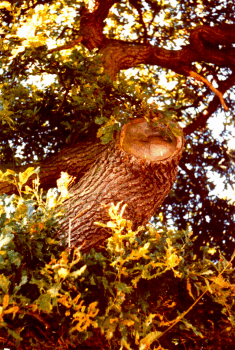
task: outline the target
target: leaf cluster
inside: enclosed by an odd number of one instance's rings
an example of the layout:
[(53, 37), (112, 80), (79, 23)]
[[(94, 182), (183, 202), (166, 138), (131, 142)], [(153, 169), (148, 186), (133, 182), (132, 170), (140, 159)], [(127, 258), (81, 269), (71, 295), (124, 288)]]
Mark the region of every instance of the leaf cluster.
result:
[[(62, 199), (56, 192), (49, 191), (46, 198), (39, 189), (38, 177), (35, 179), (33, 188), (27, 187), (17, 195), (8, 196), (2, 196), (1, 200), (0, 271), (0, 296), (1, 300), (0, 315), (1, 328), (0, 337), (2, 344), (11, 348), (37, 349), (46, 341), (45, 348), (51, 349), (55, 346), (62, 350), (65, 342), (72, 344), (81, 342), (85, 336), (87, 328), (92, 324), (96, 328), (95, 316), (98, 312), (97, 302), (85, 305), (80, 292), (74, 284), (74, 281), (79, 279), (87, 267), (81, 260), (81, 254), (77, 249), (70, 254), (65, 248), (63, 237), (58, 237), (58, 219), (63, 213), (55, 208), (61, 203)], [(20, 190), (27, 179), (35, 173), (32, 168), (28, 168), (24, 173), (19, 173), (18, 180), (12, 171), (0, 175), (9, 181), (17, 180), (17, 186)], [(82, 334), (80, 339), (74, 333)]]
[[(233, 232), (235, 213), (234, 202), (228, 201), (225, 195), (220, 198), (216, 194), (216, 183), (221, 181), (220, 190), (223, 194), (224, 190), (232, 190), (234, 182), (234, 161), (230, 154), (229, 150), (226, 146), (226, 141), (215, 140), (208, 129), (204, 134), (196, 133), (186, 139), (186, 151), (180, 164), (177, 182), (162, 206), (158, 211), (157, 216), (160, 212), (164, 215), (163, 225), (169, 224), (173, 220), (179, 229), (191, 228), (196, 239), (194, 246), (195, 252), (201, 255), (200, 250), (201, 246), (206, 243), (215, 247), (219, 247), (224, 253), (228, 260), (233, 253)], [(154, 222), (160, 224), (157, 218)]]
[[(35, 180), (34, 187), (20, 192), (18, 196), (5, 196), (1, 197), (0, 276), (0, 320), (1, 324), (0, 339), (4, 347), (12, 349), (72, 349), (78, 346), (82, 349), (186, 349), (205, 347), (209, 349), (217, 349), (218, 343), (224, 345), (224, 349), (228, 349), (235, 341), (234, 269), (231, 263), (221, 255), (216, 259), (216, 249), (207, 245), (203, 247), (204, 257), (200, 258), (192, 252), (193, 243), (192, 233), (188, 231), (173, 231), (165, 228), (157, 229), (153, 226), (140, 227), (134, 232), (131, 223), (123, 218), (125, 207), (120, 203), (109, 210), (110, 220), (107, 224), (95, 223), (108, 229), (113, 232), (105, 245), (83, 254), (76, 248), (68, 250), (58, 234), (58, 220), (63, 211), (61, 206), (62, 198), (55, 193), (52, 201), (52, 191), (44, 197)], [(19, 190), (34, 172), (31, 168), (17, 177), (14, 173), (1, 174), (6, 180), (17, 181)]]

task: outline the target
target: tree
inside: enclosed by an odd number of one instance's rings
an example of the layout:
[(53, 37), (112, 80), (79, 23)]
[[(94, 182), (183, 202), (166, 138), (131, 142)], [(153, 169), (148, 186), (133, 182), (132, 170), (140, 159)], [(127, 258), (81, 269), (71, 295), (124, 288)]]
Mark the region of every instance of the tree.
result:
[[(220, 2), (215, 4), (218, 11), (213, 16), (205, 4), (204, 14), (195, 18), (194, 11), (198, 11), (197, 3), (193, 3), (192, 13), (187, 14), (186, 3), (182, 3), (172, 8), (167, 5), (161, 6), (151, 2), (142, 3), (134, 1), (126, 4), (114, 1), (93, 3), (90, 9), (83, 4), (64, 3), (73, 13), (65, 26), (54, 22), (50, 15), (54, 10), (58, 20), (63, 7), (53, 2), (44, 6), (44, 2), (37, 2), (27, 5), (23, 2), (15, 3), (12, 8), (7, 1), (2, 7), (3, 27), (2, 69), (4, 73), (2, 80), (3, 121), (9, 123), (2, 133), (2, 162), (12, 162), (15, 166), (23, 161), (16, 157), (20, 145), (23, 145), (24, 161), (32, 161), (33, 155), (40, 161), (46, 153), (48, 157), (53, 152), (57, 152), (65, 143), (76, 144), (88, 134), (90, 140), (97, 131), (97, 125), (103, 125), (97, 132), (103, 143), (109, 142), (115, 130), (119, 130), (121, 125), (128, 122), (131, 116), (152, 118), (157, 116), (158, 108), (147, 102), (157, 89), (151, 86), (164, 69), (171, 69), (175, 75), (168, 74), (167, 79), (175, 79), (178, 84), (175, 90), (177, 103), (171, 104), (167, 95), (157, 97), (154, 103), (165, 102), (165, 124), (169, 125), (170, 115), (174, 115), (177, 120), (183, 122), (185, 135), (192, 135), (198, 129), (204, 128), (208, 119), (222, 103), (224, 110), (232, 109), (231, 101), (225, 102), (223, 96), (233, 85), (234, 48), (234, 26), (230, 18), (230, 12), (226, 6), (220, 7)], [(215, 215), (216, 207), (223, 207), (222, 224), (217, 234), (213, 235), (215, 244), (222, 244), (221, 238), (226, 226), (230, 226), (233, 208), (226, 203), (206, 200), (209, 195), (203, 184), (205, 175), (198, 188), (195, 173), (183, 162), (183, 170), (191, 183), (192, 191), (203, 205), (204, 215), (203, 232), (209, 234), (205, 217)], [(60, 162), (56, 167), (49, 170), (45, 185), (41, 175), (41, 186), (52, 187), (60, 172), (65, 170), (79, 179), (78, 172), (83, 172), (87, 169), (76, 169)], [(222, 175), (228, 174), (221, 167), (220, 160), (227, 165), (233, 159), (228, 151), (223, 147), (222, 155), (215, 162), (207, 160), (203, 166), (217, 168)], [(141, 64), (145, 64), (145, 70), (139, 71), (138, 85), (133, 86), (137, 78), (127, 81), (122, 71)], [(53, 84), (43, 88), (28, 83), (29, 77), (41, 77), (46, 76), (54, 77)], [(128, 16), (137, 22), (129, 32), (129, 38), (122, 34), (114, 34), (114, 28), (125, 28), (125, 20), (128, 24)], [(29, 32), (27, 40), (17, 37), (25, 19), (29, 20), (28, 28)], [(195, 235), (199, 234), (198, 247), (205, 239), (196, 223), (194, 212), (192, 223)], [(45, 44), (48, 37), (55, 40), (54, 48), (48, 49)], [(166, 27), (158, 23), (161, 14), (165, 14)], [(180, 13), (181, 19), (175, 22), (170, 19), (174, 13)], [(188, 117), (190, 107), (199, 114), (194, 118)], [(203, 108), (202, 101), (214, 95), (213, 99)], [(37, 25), (30, 29), (30, 18), (36, 19)], [(211, 27), (202, 24), (212, 20), (211, 16), (215, 18)], [(181, 215), (179, 221), (182, 228), (187, 226)], [(195, 198), (191, 206), (195, 210), (199, 204)], [(174, 46), (181, 40), (181, 49), (175, 50)], [(187, 18), (190, 14), (194, 17), (190, 26)], [(175, 127), (167, 131), (178, 136)], [(218, 22), (217, 16), (225, 17), (223, 21)], [(119, 73), (119, 83), (113, 84)], [(66, 152), (73, 154), (73, 146)], [(147, 219), (154, 213), (154, 206)], [(232, 183), (231, 178), (227, 178), (227, 183)], [(111, 23), (105, 26), (105, 19)], [(29, 142), (28, 134), (33, 135)], [(47, 15), (49, 19), (42, 24)], [(174, 197), (172, 204), (177, 205)], [(205, 133), (198, 133), (209, 138)], [(52, 162), (59, 162), (55, 157)], [(14, 12), (21, 7), (19, 13)], [(228, 241), (223, 239), (227, 247)], [(167, 20), (171, 23), (169, 29)], [(167, 45), (173, 49), (166, 49)], [(195, 79), (189, 81), (187, 77)], [(185, 203), (189, 203), (187, 196)], [(217, 148), (214, 152), (220, 152)]]
[[(99, 244), (107, 237), (107, 230), (97, 225), (97, 222), (105, 222), (109, 221), (108, 209), (112, 203), (124, 201), (127, 205), (124, 216), (133, 222), (134, 227), (147, 223), (170, 190), (176, 178), (177, 167), (183, 148), (183, 136), (173, 137), (169, 140), (162, 137), (163, 132), (167, 136), (168, 129), (162, 124), (151, 125), (143, 118), (138, 118), (121, 129), (115, 140), (107, 145), (101, 145), (96, 142), (87, 141), (66, 149), (58, 154), (41, 163), (40, 170), (40, 182), (42, 186), (52, 186), (59, 177), (60, 171), (67, 171), (74, 176), (75, 184), (70, 187), (70, 196), (64, 204), (66, 208), (66, 215), (60, 222), (60, 232), (67, 233), (68, 246), (78, 246), (83, 250)], [(13, 191), (17, 189), (13, 182), (9, 183), (2, 181), (3, 191)], [(78, 182), (79, 173), (83, 174)]]
[[(191, 253), (203, 258), (205, 251), (200, 247), (210, 245), (216, 250), (215, 260), (221, 259), (218, 246), (228, 260), (232, 258), (234, 206), (232, 202), (211, 193), (215, 186), (209, 174), (218, 174), (223, 178), (225, 189), (234, 184), (234, 151), (228, 147), (229, 133), (234, 122), (233, 111), (234, 107), (233, 94), (235, 79), (235, 26), (233, 17), (234, 5), (230, 0), (164, 2), (132, 0), (127, 1), (101, 0), (88, 2), (66, 0), (62, 2), (41, 0), (29, 2), (22, 0), (13, 2), (4, 1), (0, 6), (2, 20), (1, 45), (1, 160), (1, 172), (0, 192), (9, 195), (20, 191), (20, 198), (26, 191), (26, 196), (32, 194), (32, 180), (36, 178), (39, 170), (40, 187), (46, 190), (55, 187), (61, 172), (67, 172), (74, 179), (62, 178), (69, 186), (70, 195), (63, 204), (67, 214), (60, 217), (58, 227), (55, 221), (52, 233), (62, 237), (65, 232), (68, 247), (77, 245), (89, 255), (91, 247), (102, 250), (101, 243), (112, 234), (113, 227), (109, 225), (111, 205), (128, 204), (122, 209), (123, 220), (132, 220), (132, 232), (139, 232), (138, 227), (147, 224), (150, 218), (161, 231), (167, 223), (175, 224), (179, 230), (193, 229), (194, 242)], [(217, 115), (222, 120), (220, 137), (215, 137), (207, 122)], [(168, 242), (168, 251), (178, 267), (179, 260), (172, 251), (169, 239), (164, 236), (163, 242)], [(163, 205), (159, 208), (175, 181), (179, 160), (180, 162), (178, 180)], [(152, 336), (152, 342), (157, 338), (157, 334), (148, 335), (143, 332), (143, 340)], [(191, 284), (187, 282), (188, 297), (192, 297)], [(3, 224), (11, 227), (6, 223), (8, 213), (4, 212)], [(184, 143), (184, 136), (186, 140), (185, 150), (181, 159)], [(166, 263), (173, 269), (170, 257)], [(37, 304), (43, 309), (44, 299)], [(3, 298), (3, 305), (8, 305), (8, 300)], [(15, 176), (15, 172), (20, 173), (19, 180)], [(40, 169), (35, 172), (29, 166)], [(88, 313), (93, 314), (93, 305)], [(28, 31), (25, 38), (23, 30)]]

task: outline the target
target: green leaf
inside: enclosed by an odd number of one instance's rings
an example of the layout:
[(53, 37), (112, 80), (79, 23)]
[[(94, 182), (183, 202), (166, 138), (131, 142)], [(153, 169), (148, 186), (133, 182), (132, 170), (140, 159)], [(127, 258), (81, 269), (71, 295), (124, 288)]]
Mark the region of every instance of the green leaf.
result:
[(4, 230), (6, 234), (1, 234), (0, 237), (0, 249), (5, 246), (13, 240), (14, 236), (15, 235), (11, 234), (12, 230), (12, 228), (6, 225), (4, 228)]
[(18, 286), (17, 284), (14, 289), (14, 293), (16, 293), (20, 290), (21, 286), (27, 283), (28, 279), (27, 275), (23, 275), (21, 278), (21, 280)]
[(117, 290), (121, 291), (126, 294), (127, 292), (127, 294), (131, 293), (132, 289), (133, 290), (132, 286), (128, 286), (127, 284), (119, 282), (115, 282), (115, 284), (114, 285)]
[(151, 344), (159, 338), (162, 334), (162, 332), (158, 331), (153, 331), (155, 332), (151, 332), (146, 336), (142, 339), (141, 339), (140, 343), (139, 350), (145, 350), (149, 349)]
[(30, 281), (30, 284), (36, 284), (40, 290), (41, 289), (48, 288), (48, 284), (43, 278), (41, 279), (37, 279), (34, 277), (32, 277)]
[(50, 296), (50, 297), (54, 298), (58, 296), (59, 294), (59, 292), (61, 288), (61, 284), (59, 283), (58, 283), (54, 285), (49, 289), (48, 288), (47, 292)]
[(22, 341), (24, 339), (18, 334), (20, 333), (15, 332), (15, 331), (8, 328), (7, 330), (9, 335), (11, 335), (14, 339), (18, 341)]
[(80, 268), (80, 269), (69, 274), (70, 277), (76, 278), (82, 274), (83, 274), (86, 269), (87, 266), (85, 264), (84, 266)]
[(9, 281), (8, 279), (5, 275), (4, 277), (4, 274), (1, 274), (0, 277), (0, 287), (5, 294), (9, 293), (8, 292), (9, 287), (10, 283), (10, 279)]
[(31, 167), (27, 168), (22, 174), (20, 171), (19, 176), (19, 181), (21, 184), (22, 185), (26, 183), (31, 175), (33, 175), (35, 172), (33, 167)]
[(8, 250), (7, 253), (11, 264), (13, 264), (17, 266), (18, 267), (20, 266), (21, 262), (21, 257), (19, 253), (15, 251), (11, 250)]
[(37, 304), (39, 309), (44, 312), (46, 313), (50, 313), (52, 309), (51, 298), (52, 297), (48, 294), (43, 294), (36, 300), (36, 304)]
[(100, 117), (96, 117), (95, 119), (95, 123), (99, 125), (101, 125), (109, 120), (105, 117), (103, 116)]

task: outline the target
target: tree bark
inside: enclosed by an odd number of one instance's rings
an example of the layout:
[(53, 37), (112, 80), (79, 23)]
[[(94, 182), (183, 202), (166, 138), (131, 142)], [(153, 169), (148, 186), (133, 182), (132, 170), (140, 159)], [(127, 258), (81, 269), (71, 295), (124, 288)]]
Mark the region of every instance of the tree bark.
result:
[(219, 45), (224, 46), (235, 43), (235, 24), (222, 24), (212, 27), (205, 25), (199, 26), (191, 31), (190, 40), (190, 45), (185, 46), (180, 50), (169, 50), (146, 43), (138, 43), (107, 38), (103, 32), (104, 22), (108, 15), (109, 11), (114, 4), (120, 2), (120, 0), (94, 0), (92, 9), (86, 8), (81, 15), (81, 27), (80, 32), (82, 44), (90, 50), (98, 48), (103, 55), (102, 59), (105, 70), (111, 79), (115, 79), (117, 73), (122, 69), (128, 69), (140, 64), (160, 65), (159, 66), (171, 69), (177, 73), (189, 76), (193, 70), (192, 65), (193, 62), (208, 62), (221, 67), (228, 67), (233, 70), (235, 67), (235, 49), (226, 47), (219, 48)]
[[(184, 46), (179, 50), (169, 50), (159, 46), (151, 44), (148, 40), (153, 35), (148, 36), (147, 30), (142, 17), (142, 6), (141, 1), (129, 1), (129, 4), (135, 8), (141, 17), (141, 24), (144, 29), (144, 38), (135, 41), (131, 40), (127, 41), (109, 38), (104, 32), (105, 20), (108, 16), (111, 8), (115, 3), (120, 3), (120, 0), (93, 0), (90, 7), (88, 6), (81, 11), (80, 34), (79, 38), (67, 44), (48, 51), (49, 53), (60, 50), (67, 49), (79, 44), (83, 44), (88, 50), (97, 49), (102, 56), (101, 60), (106, 74), (114, 81), (119, 71), (127, 69), (143, 64), (160, 66), (164, 68), (170, 69), (179, 74), (191, 77), (205, 84), (215, 94), (215, 98), (210, 103), (207, 109), (203, 110), (195, 120), (184, 130), (185, 134), (189, 134), (198, 129), (204, 128), (207, 121), (221, 103), (225, 111), (229, 109), (223, 97), (226, 91), (234, 85), (235, 63), (235, 49), (233, 45), (235, 42), (235, 24), (221, 24), (213, 26), (203, 25), (194, 28), (190, 31), (189, 44)], [(225, 81), (218, 79), (218, 88), (215, 88), (211, 82), (201, 72), (197, 72), (195, 62), (203, 63), (206, 62), (215, 66), (230, 69), (232, 73)], [(154, 2), (148, 2), (154, 13), (159, 10)]]
[[(59, 179), (61, 172), (69, 172), (70, 175), (76, 177), (76, 183), (82, 175), (91, 167), (94, 161), (99, 155), (103, 150), (104, 147), (98, 142), (87, 141), (89, 142), (81, 142), (78, 144), (67, 147), (61, 150), (59, 154), (51, 157), (41, 162), (37, 162), (29, 164), (22, 166), (10, 167), (14, 171), (17, 173), (25, 171), (30, 166), (35, 168), (40, 167), (40, 182), (41, 186), (44, 190), (48, 190), (49, 188), (56, 187), (56, 181)], [(0, 181), (0, 195), (5, 194), (12, 194), (17, 192), (17, 188), (13, 183), (9, 183), (6, 181)], [(9, 167), (3, 165), (0, 165), (0, 171), (6, 172)], [(36, 174), (35, 176), (31, 176), (27, 184), (32, 186), (32, 181), (36, 178)]]
[(100, 146), (101, 153), (92, 166), (70, 190), (71, 197), (65, 202), (66, 212), (65, 217), (61, 221), (60, 230), (66, 234), (68, 246), (78, 245), (83, 251), (100, 244), (111, 234), (106, 228), (100, 227), (97, 222), (105, 223), (110, 221), (108, 210), (112, 204), (122, 203), (127, 205), (124, 212), (124, 218), (132, 220), (134, 230), (140, 225), (147, 224), (167, 195), (175, 182), (177, 173), (177, 168), (183, 149), (183, 136), (175, 137), (171, 140), (163, 138), (161, 131), (162, 126), (154, 127), (142, 118), (135, 120), (122, 128), (116, 139), (107, 146)]
[[(182, 154), (184, 141), (183, 136), (174, 137), (172, 134), (169, 138), (170, 130), (165, 126), (160, 124), (156, 126), (152, 123), (148, 123), (144, 118), (138, 118), (123, 126), (121, 131), (116, 136), (114, 140), (107, 145), (102, 145), (99, 140), (95, 142), (87, 141), (75, 146), (64, 149), (58, 154), (42, 162), (39, 175), (42, 187), (47, 188), (55, 186), (62, 170), (77, 178), (69, 190), (70, 196), (64, 203), (65, 209), (64, 217), (60, 221), (59, 235), (65, 234), (68, 246), (78, 246), (83, 250), (87, 250), (94, 246), (98, 245), (111, 234), (108, 230), (96, 224), (96, 222), (107, 223), (110, 219), (108, 212), (111, 205), (121, 202), (127, 205), (124, 214), (124, 218), (132, 220), (134, 230), (140, 225), (147, 224), (149, 220), (154, 214), (157, 208), (163, 201), (169, 192), (176, 179), (178, 164)], [(0, 194), (16, 192), (16, 188), (6, 182), (0, 182)], [(20, 167), (17, 171), (23, 171), (26, 167)], [(39, 166), (39, 162), (31, 165)]]

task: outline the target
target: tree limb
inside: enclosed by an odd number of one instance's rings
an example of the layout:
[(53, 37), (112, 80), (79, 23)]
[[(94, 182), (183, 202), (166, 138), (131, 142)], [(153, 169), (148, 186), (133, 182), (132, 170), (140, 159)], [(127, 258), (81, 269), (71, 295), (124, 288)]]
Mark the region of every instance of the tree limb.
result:
[[(192, 77), (203, 82), (218, 96), (225, 110), (228, 110), (223, 98), (222, 92), (217, 89), (204, 77), (193, 71), (191, 67), (193, 62), (208, 62), (218, 66), (224, 67), (235, 68), (235, 50), (230, 49), (229, 54), (218, 46), (222, 45), (235, 43), (235, 25), (232, 24), (220, 25), (214, 27), (206, 26), (200, 26), (192, 30), (190, 38), (190, 45), (184, 47), (180, 50), (169, 50), (148, 44), (143, 44), (123, 41), (112, 39), (108, 39), (103, 32), (103, 21), (108, 15), (109, 10), (113, 4), (119, 2), (114, 0), (105, 1), (103, 0), (97, 0), (95, 10), (91, 13), (85, 12), (81, 19), (82, 26), (81, 27), (82, 43), (89, 49), (98, 48), (103, 55), (102, 61), (106, 72), (113, 81), (120, 70), (134, 67), (140, 64), (158, 65), (165, 68), (171, 69), (177, 73)], [(139, 14), (141, 22), (142, 14), (140, 4), (136, 1), (132, 0), (129, 3), (136, 8)]]
[[(235, 72), (235, 48), (230, 47), (235, 41), (235, 24), (225, 24), (212, 27), (205, 25), (199, 26), (191, 31), (190, 40), (190, 45), (185, 46), (178, 50), (169, 50), (152, 45), (149, 43), (138, 43), (107, 38), (103, 32), (104, 25), (104, 21), (107, 17), (110, 9), (115, 3), (119, 3), (121, 0), (94, 0), (92, 9), (84, 8), (81, 13), (80, 37), (74, 41), (60, 47), (49, 50), (49, 53), (58, 50), (67, 49), (81, 43), (89, 50), (97, 48), (102, 56), (102, 61), (105, 73), (114, 81), (120, 70), (128, 69), (141, 64), (157, 65), (174, 71), (179, 74), (192, 77), (197, 80), (203, 82), (216, 96), (210, 104), (206, 113), (200, 115), (195, 122), (185, 129), (186, 134), (190, 133), (199, 125), (199, 121), (205, 122), (216, 109), (220, 101), (225, 110), (229, 110), (222, 95), (233, 85), (229, 84), (225, 90), (226, 83), (222, 82), (217, 89), (204, 77), (192, 69), (193, 62), (207, 62), (216, 66), (229, 68)], [(142, 16), (140, 5), (138, 1), (132, 0), (129, 2), (137, 9), (140, 16)], [(146, 25), (145, 27), (145, 39), (146, 37)], [(228, 78), (229, 82), (232, 79)]]
[(210, 90), (214, 92), (216, 96), (218, 96), (222, 105), (227, 112), (228, 110), (228, 108), (224, 101), (223, 94), (212, 85), (207, 79), (196, 72), (192, 71), (190, 71), (189, 76), (190, 76), (199, 81), (201, 81), (210, 88)]
[(139, 21), (143, 28), (144, 32), (144, 43), (146, 44), (148, 40), (148, 35), (146, 25), (143, 19), (143, 17), (141, 7), (141, 2), (140, 4), (138, 0), (129, 0), (130, 4), (135, 8), (136, 8), (137, 11), (139, 15)]
[[(209, 119), (212, 114), (216, 111), (219, 105), (219, 100), (217, 96), (215, 96), (211, 102), (209, 104), (208, 108), (200, 113), (196, 119), (190, 124), (185, 127), (183, 131), (185, 135), (189, 135), (199, 128), (198, 127), (204, 128), (206, 125), (207, 120)], [(235, 70), (229, 77), (229, 78), (224, 81), (220, 82), (219, 87), (219, 89), (223, 94), (235, 84)]]
[(72, 48), (73, 47), (81, 43), (83, 39), (83, 37), (79, 37), (79, 38), (73, 41), (61, 46), (59, 46), (55, 48), (48, 50), (48, 54), (53, 53), (51, 52), (59, 51)]
[[(35, 168), (40, 167), (40, 171), (39, 175), (40, 179), (40, 184), (44, 189), (48, 189), (56, 186), (56, 182), (60, 177), (61, 172), (68, 172), (72, 176), (76, 176), (76, 183), (85, 172), (90, 168), (101, 152), (103, 152), (107, 145), (102, 145), (98, 142), (89, 142), (80, 142), (79, 144), (64, 148), (61, 152), (46, 159), (41, 162), (32, 163), (23, 166), (19, 166), (14, 168), (0, 165), (0, 170), (5, 173), (9, 167), (10, 168), (17, 173), (25, 171), (29, 167), (33, 167)], [(4, 194), (4, 193), (8, 194), (17, 193), (17, 189), (14, 183), (9, 183), (5, 181), (0, 180), (0, 195)], [(28, 185), (32, 185), (31, 184), (35, 176), (31, 176)]]

